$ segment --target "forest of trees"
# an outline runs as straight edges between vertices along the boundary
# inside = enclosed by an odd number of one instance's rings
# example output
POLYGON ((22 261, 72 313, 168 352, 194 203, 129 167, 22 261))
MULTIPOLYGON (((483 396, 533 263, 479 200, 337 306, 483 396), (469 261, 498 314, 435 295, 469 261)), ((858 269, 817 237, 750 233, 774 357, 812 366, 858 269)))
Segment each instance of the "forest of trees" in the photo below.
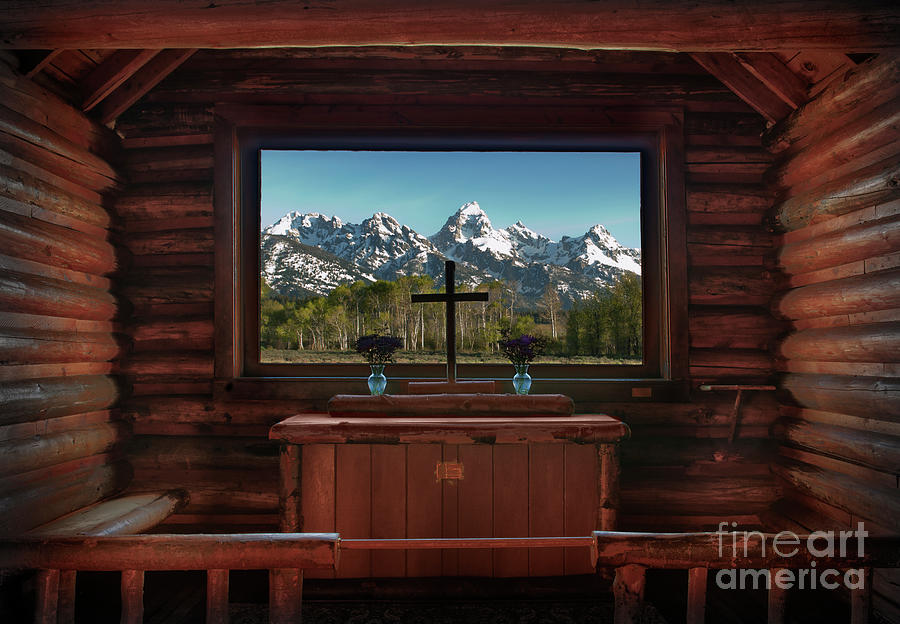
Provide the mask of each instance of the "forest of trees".
MULTIPOLYGON (((444 304, 411 304, 411 294, 439 292, 430 276, 405 276, 393 281, 361 282, 339 286, 327 295, 301 300, 280 296, 263 283, 260 309, 262 349, 329 351, 352 350, 357 337, 373 333, 401 336, 406 351, 439 351, 444 349, 445 339, 444 304)), ((489 302, 457 304, 457 347, 460 352, 495 353, 500 335, 507 330, 512 337, 527 333, 544 335, 548 343, 547 354, 559 356, 583 355, 619 359, 640 359, 642 354, 641 280, 639 276, 627 272, 614 284, 564 311, 554 286, 548 287, 533 309, 528 309, 512 285, 497 281, 481 284, 476 290, 489 293, 489 302)))

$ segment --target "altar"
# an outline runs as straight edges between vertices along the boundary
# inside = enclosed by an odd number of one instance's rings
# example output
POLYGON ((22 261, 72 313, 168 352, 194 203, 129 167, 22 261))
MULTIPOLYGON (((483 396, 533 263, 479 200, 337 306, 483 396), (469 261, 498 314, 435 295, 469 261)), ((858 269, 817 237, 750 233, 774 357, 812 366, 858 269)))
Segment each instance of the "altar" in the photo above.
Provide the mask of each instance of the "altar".
MULTIPOLYGON (((607 415, 547 414, 543 406, 516 415, 516 402, 542 396, 444 394, 440 395, 382 397, 372 414, 358 412, 351 397, 329 413, 296 415, 272 426, 269 438, 282 442, 280 502, 282 531, 338 532, 344 538, 535 537, 585 536, 597 529, 614 530, 618 503, 618 470, 616 444, 629 435, 627 425, 607 415), (453 415, 415 414, 412 405, 466 405, 453 415), (394 411, 376 413, 381 404, 394 405, 394 411)), ((371 577, 483 576, 501 577, 582 574, 593 571, 586 548, 544 548, 540 549, 395 550, 351 551, 343 553, 337 571, 306 576, 371 577)))

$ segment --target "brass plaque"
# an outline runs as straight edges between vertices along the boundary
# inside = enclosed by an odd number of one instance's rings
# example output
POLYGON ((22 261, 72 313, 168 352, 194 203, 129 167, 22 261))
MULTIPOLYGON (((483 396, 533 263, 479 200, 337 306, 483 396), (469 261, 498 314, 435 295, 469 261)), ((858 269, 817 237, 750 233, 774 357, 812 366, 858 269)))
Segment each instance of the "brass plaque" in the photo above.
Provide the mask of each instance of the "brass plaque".
POLYGON ((648 387, 632 387, 632 398, 650 398, 652 395, 652 388, 648 387))
POLYGON ((464 468, 461 462, 452 462, 438 462, 435 471, 435 477, 436 481, 447 480, 460 480, 464 478, 464 468))

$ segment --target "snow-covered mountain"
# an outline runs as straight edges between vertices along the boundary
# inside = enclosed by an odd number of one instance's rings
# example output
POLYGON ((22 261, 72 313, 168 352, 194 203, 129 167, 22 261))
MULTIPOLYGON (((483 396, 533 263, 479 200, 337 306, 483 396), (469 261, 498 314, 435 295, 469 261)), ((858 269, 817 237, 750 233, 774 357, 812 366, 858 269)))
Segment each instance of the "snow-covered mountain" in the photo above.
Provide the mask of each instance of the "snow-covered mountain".
POLYGON ((553 283, 565 306, 588 296, 599 286, 609 284, 625 271, 640 274, 641 250, 624 247, 601 225, 596 225, 580 237, 565 237, 556 242, 527 228, 521 221, 504 229, 495 229, 487 215, 476 202, 468 202, 458 209, 435 235, 426 238, 382 211, 358 224, 344 223, 341 219, 316 213, 290 212, 262 231, 262 276, 271 287, 282 294, 300 295, 304 293, 326 294, 339 283, 357 280, 392 279, 405 274, 429 274, 442 285, 444 259, 457 261, 457 279, 472 286, 499 278, 514 284, 525 299, 538 299, 549 284, 553 283))

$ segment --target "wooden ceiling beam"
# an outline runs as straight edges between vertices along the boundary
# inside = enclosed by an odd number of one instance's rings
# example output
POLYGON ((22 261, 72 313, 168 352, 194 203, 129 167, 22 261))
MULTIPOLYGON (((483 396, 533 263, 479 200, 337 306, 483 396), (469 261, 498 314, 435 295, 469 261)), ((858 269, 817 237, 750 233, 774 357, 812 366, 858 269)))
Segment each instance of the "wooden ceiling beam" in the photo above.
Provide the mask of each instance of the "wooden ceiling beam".
POLYGON ((21 68, 26 77, 30 78, 38 74, 46 67, 60 54, 65 51, 62 49, 55 49, 42 53, 42 57, 32 60, 32 65, 26 69, 25 67, 21 68))
POLYGON ((36 49, 73 48, 185 48, 307 47, 341 45, 488 45, 683 51, 760 51, 812 49, 867 52, 900 47, 900 15, 893 4, 882 0, 756 0, 749 8, 729 0, 609 0, 601 3, 584 0, 453 0, 376 2, 364 0, 304 4, 286 0, 218 0, 214 4, 205 0, 43 0, 6 0, 0 13, 0 48, 36 49))
POLYGON ((101 106, 100 120, 104 124, 109 124, 177 68, 192 55, 196 52, 196 49, 173 49, 159 52, 116 90, 104 100, 101 106))
POLYGON ((732 53, 696 53, 691 56, 703 67, 730 89, 739 97, 770 122, 774 123, 782 119, 792 112, 794 108, 785 102, 745 67, 741 63, 732 53))
POLYGON ((121 50, 115 53, 95 68, 85 79, 82 85, 83 98, 82 109, 87 112, 92 109, 145 65, 161 51, 157 49, 147 50, 121 50))
POLYGON ((794 73, 775 55, 771 53, 737 53, 735 56, 744 67, 774 93, 792 108, 798 108, 809 100, 808 85, 806 81, 794 73))

